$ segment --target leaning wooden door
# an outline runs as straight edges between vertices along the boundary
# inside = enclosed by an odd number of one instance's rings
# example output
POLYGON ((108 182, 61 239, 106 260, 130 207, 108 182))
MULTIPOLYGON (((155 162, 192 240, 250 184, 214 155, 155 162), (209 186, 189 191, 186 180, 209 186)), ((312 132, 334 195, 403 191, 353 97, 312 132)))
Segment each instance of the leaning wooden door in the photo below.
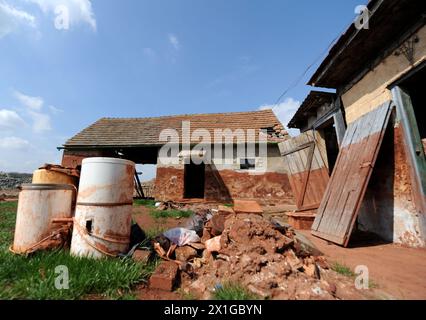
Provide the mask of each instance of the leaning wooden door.
POLYGON ((384 133, 388 123, 391 111, 391 101, 386 103, 368 113, 349 125, 345 134, 339 154, 331 177, 314 222, 312 226, 312 234, 341 245, 347 246, 348 242, 376 160, 383 138, 384 133))
POLYGON ((298 211, 316 210, 319 206, 327 185, 329 178, 324 140, 319 135, 317 131, 309 131, 279 144, 280 151, 288 168, 288 174, 291 187, 296 200, 296 204, 298 211))

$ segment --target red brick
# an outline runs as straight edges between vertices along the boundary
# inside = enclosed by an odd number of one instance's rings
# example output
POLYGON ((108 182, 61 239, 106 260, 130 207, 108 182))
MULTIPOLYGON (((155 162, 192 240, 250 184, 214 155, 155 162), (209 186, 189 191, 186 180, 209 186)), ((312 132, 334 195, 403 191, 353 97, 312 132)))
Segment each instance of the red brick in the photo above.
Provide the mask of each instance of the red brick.
POLYGON ((169 261, 163 261, 157 268, 154 273, 151 277, 149 281, 150 288, 162 290, 167 291, 173 291, 174 286, 177 278, 178 272, 178 267, 176 263, 169 261))
POLYGON ((136 250, 133 254, 133 259, 138 262, 147 263, 151 257, 151 251, 147 250, 136 250))
POLYGON ((262 208, 260 206, 256 201, 236 200, 234 202, 234 211, 237 213, 245 213, 262 214, 263 212, 262 208))

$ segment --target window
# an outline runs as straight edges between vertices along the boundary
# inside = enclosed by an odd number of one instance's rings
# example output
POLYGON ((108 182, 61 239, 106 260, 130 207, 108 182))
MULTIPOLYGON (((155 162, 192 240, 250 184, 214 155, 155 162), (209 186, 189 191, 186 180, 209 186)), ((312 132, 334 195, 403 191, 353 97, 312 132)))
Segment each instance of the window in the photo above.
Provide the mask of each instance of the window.
POLYGON ((253 158, 241 158, 240 161, 240 169, 242 170, 246 170, 255 169, 255 159, 253 158))

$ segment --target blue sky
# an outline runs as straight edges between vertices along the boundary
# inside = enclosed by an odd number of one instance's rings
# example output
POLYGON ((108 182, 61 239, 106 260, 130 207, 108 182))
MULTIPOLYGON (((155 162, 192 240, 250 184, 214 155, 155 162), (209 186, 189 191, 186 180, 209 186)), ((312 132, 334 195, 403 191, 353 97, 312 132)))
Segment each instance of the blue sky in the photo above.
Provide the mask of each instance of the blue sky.
MULTIPOLYGON (((256 110, 266 106, 272 106, 283 91, 299 76, 355 18, 354 8, 367 0, 302 0, 298 1, 282 0, 28 0, 0 0, 0 171, 19 171, 30 172, 45 162, 60 162, 61 153, 55 149, 67 139, 101 117, 138 117, 190 113, 202 113, 256 110), (55 27, 57 5, 65 5, 69 10, 69 29, 59 29, 55 27)), ((310 88, 305 85, 314 68, 289 92, 275 111, 285 125, 310 88)))

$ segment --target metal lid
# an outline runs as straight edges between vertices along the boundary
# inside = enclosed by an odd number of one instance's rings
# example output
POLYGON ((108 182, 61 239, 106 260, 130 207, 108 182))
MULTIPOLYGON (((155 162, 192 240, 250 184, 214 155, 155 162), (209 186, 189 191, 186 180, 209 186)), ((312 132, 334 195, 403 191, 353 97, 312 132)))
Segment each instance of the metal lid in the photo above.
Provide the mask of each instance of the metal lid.
POLYGON ((130 165, 135 166, 135 163, 129 160, 119 158, 103 157, 90 157, 92 158, 87 158, 83 159, 82 164, 83 165, 86 163, 110 163, 117 164, 130 165))
POLYGON ((20 188, 22 190, 75 190, 75 188, 73 185, 63 184, 22 184, 20 188))

